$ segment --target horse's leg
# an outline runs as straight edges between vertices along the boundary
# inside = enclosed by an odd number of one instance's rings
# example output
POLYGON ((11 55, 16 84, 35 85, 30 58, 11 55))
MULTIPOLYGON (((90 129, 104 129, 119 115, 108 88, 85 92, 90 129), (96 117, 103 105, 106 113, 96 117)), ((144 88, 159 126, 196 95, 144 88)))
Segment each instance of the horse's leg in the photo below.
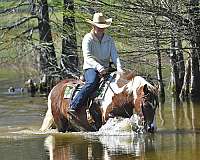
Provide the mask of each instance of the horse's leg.
POLYGON ((102 117, 100 113, 94 110, 94 114, 93 112, 94 115, 93 115, 95 123, 96 128, 99 130, 99 129, 102 125, 102 117))
POLYGON ((61 116, 58 121, 57 123, 57 127, 59 132, 63 132, 63 133, 67 131, 69 129, 69 125, 67 124, 69 124, 67 119, 63 116, 61 116))
POLYGON ((50 129, 54 122, 54 121, 51 108, 51 103, 50 94, 48 97, 48 109, 46 113, 45 118, 44 117, 43 123, 40 129, 40 131, 44 131, 48 129, 50 129))
POLYGON ((95 127, 96 125, 97 131, 102 125, 102 120, 101 111, 97 103, 96 104, 95 100, 90 108, 90 111, 93 118, 95 122, 95 127))

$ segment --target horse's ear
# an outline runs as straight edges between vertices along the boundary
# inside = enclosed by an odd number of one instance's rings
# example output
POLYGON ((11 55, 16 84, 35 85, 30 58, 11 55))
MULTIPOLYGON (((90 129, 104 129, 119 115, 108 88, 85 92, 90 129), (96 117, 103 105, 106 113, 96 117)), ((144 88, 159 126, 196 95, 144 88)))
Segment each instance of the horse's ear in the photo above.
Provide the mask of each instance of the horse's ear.
POLYGON ((148 87, 146 83, 143 88, 143 91, 145 95, 148 94, 148 87))

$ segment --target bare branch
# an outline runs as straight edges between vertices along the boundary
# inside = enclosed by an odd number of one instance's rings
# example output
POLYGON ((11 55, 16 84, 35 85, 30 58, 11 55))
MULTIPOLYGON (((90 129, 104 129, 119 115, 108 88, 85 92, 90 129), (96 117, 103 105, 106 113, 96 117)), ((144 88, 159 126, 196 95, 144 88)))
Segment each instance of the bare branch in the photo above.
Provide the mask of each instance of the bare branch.
POLYGON ((37 18, 39 17, 35 15, 32 16, 28 17, 24 17, 21 19, 8 26, 0 27, 0 30, 9 30, 19 26, 23 24, 32 19, 37 18))
POLYGON ((24 0, 20 2, 20 3, 13 7, 7 8, 3 10, 0 10, 0 14, 10 13, 14 11, 18 8, 22 6, 26 6, 31 4, 27 3, 23 3, 27 1, 25 0, 24 0))

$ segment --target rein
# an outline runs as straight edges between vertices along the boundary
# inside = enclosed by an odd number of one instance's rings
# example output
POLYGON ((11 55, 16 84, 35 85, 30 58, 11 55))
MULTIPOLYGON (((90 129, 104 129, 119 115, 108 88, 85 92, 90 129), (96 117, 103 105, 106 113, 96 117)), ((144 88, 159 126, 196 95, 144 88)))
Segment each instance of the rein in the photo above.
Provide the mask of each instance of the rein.
POLYGON ((108 80, 109 79, 109 75, 104 79, 103 80, 102 84, 99 88, 103 87, 104 84, 108 84, 107 85, 107 86, 104 92, 104 94, 102 98, 103 100, 108 89, 109 87, 114 94, 115 94, 115 93, 111 86, 110 85, 111 81, 116 78, 116 74, 115 74, 110 78, 112 79, 108 80), (104 83, 104 82, 105 82, 106 83, 104 83))
MULTIPOLYGON (((152 97, 154 102, 154 99, 156 103, 154 108, 154 104, 148 101, 145 102, 146 103, 150 104, 153 108, 155 110, 158 105, 157 103, 158 103, 156 98, 154 94, 153 97, 152 97)), ((142 97, 143 100, 143 104, 145 100, 147 99, 150 94, 150 93, 147 94, 142 97)))
MULTIPOLYGON (((107 87, 106 92, 108 88, 109 87, 114 94, 115 94, 115 93, 111 86, 110 85, 111 81, 110 80, 108 84, 106 81, 107 87)), ((112 80, 112 79, 111 78, 111 80, 112 80)))

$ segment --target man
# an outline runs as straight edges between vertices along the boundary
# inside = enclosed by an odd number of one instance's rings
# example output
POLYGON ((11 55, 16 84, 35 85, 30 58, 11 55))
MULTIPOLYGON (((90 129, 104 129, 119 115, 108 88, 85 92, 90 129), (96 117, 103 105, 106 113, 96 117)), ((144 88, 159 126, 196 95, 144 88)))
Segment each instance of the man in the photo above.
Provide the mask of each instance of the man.
POLYGON ((110 58, 116 67, 118 72, 123 72, 121 65, 120 60, 118 56, 116 48, 113 40, 109 35, 105 34, 105 29, 111 25, 112 19, 113 18, 107 19, 106 19, 102 13, 95 13, 93 17, 93 20, 87 20, 87 22, 91 24, 92 28, 91 32, 86 34, 83 39, 82 43, 82 47, 84 62, 83 67, 84 73, 85 83, 81 90, 79 92, 71 102, 70 107, 71 107, 69 111, 71 113, 75 113, 78 109, 78 108, 83 106, 84 103, 87 99, 95 90, 100 80, 100 78, 104 76, 107 72, 109 67, 110 60, 110 58))

